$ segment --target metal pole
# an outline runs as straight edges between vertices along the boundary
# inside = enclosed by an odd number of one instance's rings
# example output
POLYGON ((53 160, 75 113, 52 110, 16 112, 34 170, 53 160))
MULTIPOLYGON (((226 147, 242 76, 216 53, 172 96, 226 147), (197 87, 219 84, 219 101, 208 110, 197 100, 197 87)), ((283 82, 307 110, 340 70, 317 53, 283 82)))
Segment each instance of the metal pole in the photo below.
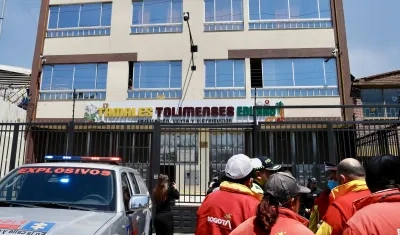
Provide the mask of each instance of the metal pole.
POLYGON ((257 105, 256 107, 257 101, 256 103, 257 95, 257 91, 255 87, 254 105, 253 108, 253 131, 252 136, 253 136, 252 140, 252 144, 253 152, 252 150, 253 156, 254 157, 258 157, 257 144, 256 142, 258 138, 257 137, 257 114, 256 116, 257 109, 257 105))
POLYGON ((2 5, 0 16, 0 36, 1 38, 2 31, 2 27, 4 19, 5 9, 6 4, 6 0, 3 0, 2 5))
POLYGON ((74 122, 75 116, 75 109, 76 95, 76 89, 74 89, 73 94, 73 103, 72 118, 72 122, 74 122))

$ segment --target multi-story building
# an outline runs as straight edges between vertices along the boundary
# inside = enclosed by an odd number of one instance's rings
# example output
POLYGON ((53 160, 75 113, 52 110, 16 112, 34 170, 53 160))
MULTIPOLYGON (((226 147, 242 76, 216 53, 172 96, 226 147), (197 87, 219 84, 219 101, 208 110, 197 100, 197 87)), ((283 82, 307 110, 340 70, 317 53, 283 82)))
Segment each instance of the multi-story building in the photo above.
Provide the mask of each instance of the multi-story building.
MULTIPOLYGON (((72 118, 74 89, 76 89, 75 119, 83 121, 124 122, 147 122, 157 120, 168 122, 230 123, 252 121, 252 107, 254 103, 281 106, 306 105, 330 105, 351 104, 350 91, 351 84, 342 0, 132 0, 42 0, 31 86, 32 100, 28 115, 38 121, 54 120, 67 121, 72 118), (262 74, 262 85, 255 90, 251 85, 251 78, 262 74), (191 53, 191 42, 198 47, 198 52, 191 53), (189 21, 184 20, 184 12, 189 12, 189 21)), ((278 155, 302 154, 294 148, 308 144, 310 151, 315 151, 328 142, 328 136, 312 131, 306 135, 299 133, 272 133, 262 142, 269 146, 265 154, 275 156, 276 161, 283 161, 278 155), (288 149, 285 144, 292 144, 288 149)), ((191 134, 180 134, 179 138, 185 143, 173 147, 187 146, 181 150, 186 154, 198 152, 202 143, 201 151, 211 162, 216 161, 221 145, 234 147, 237 153, 246 146, 246 138, 242 136, 233 138, 231 133, 217 133, 202 141, 191 134)), ((283 120, 338 120, 351 119, 352 113, 342 112, 338 109, 284 109, 277 107, 258 113, 258 120, 276 121, 283 120)), ((133 132, 130 145, 150 142, 144 133, 138 141, 133 132)), ((116 152, 111 155, 118 155, 118 148, 107 145, 103 147, 116 152)), ((110 140, 110 145, 120 146, 116 136, 114 142, 110 140)), ((235 151, 226 151, 222 161, 235 151)), ((88 153, 93 138, 88 137, 88 153)), ((181 177, 191 176, 182 172, 181 177)))

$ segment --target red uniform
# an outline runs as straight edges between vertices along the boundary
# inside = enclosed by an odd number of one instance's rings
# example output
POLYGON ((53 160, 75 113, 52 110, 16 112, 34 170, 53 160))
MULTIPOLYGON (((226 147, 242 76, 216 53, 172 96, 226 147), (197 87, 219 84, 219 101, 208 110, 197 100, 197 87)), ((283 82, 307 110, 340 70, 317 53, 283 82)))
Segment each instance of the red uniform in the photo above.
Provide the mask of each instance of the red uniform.
POLYGON ((197 212, 197 220, 196 235, 229 235, 233 229, 235 229, 240 224, 249 218, 255 215, 257 207, 260 202, 257 198, 257 193, 254 192, 249 188, 243 185, 229 182, 222 182, 220 186, 220 190, 214 192, 208 195, 203 202, 197 212))
POLYGON ((319 235, 341 235, 344 227, 346 223, 351 217, 354 213, 352 203, 354 201, 369 195, 371 194, 364 180, 354 180, 334 188, 331 193, 330 198, 333 202, 329 206, 324 218, 321 226, 318 230, 316 234, 319 235))
POLYGON ((380 234, 384 235, 395 234, 400 234, 400 189, 390 189, 388 190, 380 191, 369 196, 354 202, 354 209, 357 211, 351 219, 347 223, 344 229, 343 235, 371 235, 380 234))
MULTIPOLYGON (((290 235, 295 235, 299 234, 304 235, 315 235, 312 231, 307 228, 308 224, 308 220, 300 216, 294 212, 286 208, 280 207, 279 210, 279 217, 274 225, 271 230, 271 235, 279 234, 290 235)), ((256 225, 255 224, 255 215, 237 227, 230 235, 262 235, 266 234, 263 229, 256 225)))

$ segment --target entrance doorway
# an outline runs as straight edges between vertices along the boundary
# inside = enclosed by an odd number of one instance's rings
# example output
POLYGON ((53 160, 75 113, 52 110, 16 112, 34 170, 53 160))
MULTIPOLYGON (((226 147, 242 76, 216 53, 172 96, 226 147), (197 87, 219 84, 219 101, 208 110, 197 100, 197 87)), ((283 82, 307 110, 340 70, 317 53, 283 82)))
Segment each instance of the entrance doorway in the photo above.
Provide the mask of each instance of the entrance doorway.
POLYGON ((176 182, 176 166, 172 165, 161 165, 160 168, 160 173, 163 174, 168 175, 170 182, 176 182))

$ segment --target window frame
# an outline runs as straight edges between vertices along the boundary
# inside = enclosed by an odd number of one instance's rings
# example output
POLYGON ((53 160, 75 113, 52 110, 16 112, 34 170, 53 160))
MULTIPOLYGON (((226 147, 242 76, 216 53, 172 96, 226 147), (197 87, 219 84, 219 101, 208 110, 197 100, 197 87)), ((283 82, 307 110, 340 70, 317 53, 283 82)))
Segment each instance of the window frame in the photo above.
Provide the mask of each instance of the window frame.
POLYGON ((46 33, 46 37, 66 37, 89 36, 109 36, 111 27, 111 19, 110 21, 110 25, 102 25, 103 15, 103 11, 104 5, 109 4, 111 8, 110 11, 110 18, 112 18, 112 1, 108 2, 92 2, 80 3, 62 4, 58 4, 50 5, 49 7, 47 20, 46 33), (100 4, 99 26, 79 26, 82 10, 82 6, 89 4, 100 4), (60 11, 62 6, 72 6, 75 5, 79 5, 78 23, 78 27, 59 27, 60 11), (56 28, 49 28, 51 15, 51 7, 58 7, 56 28), (97 34, 96 32, 97 29, 97 34))
POLYGON ((203 63, 204 65, 204 83, 205 81, 204 90, 204 98, 246 98, 246 64, 245 59, 205 59, 203 63), (232 64, 232 87, 217 87, 216 85, 218 80, 217 71, 217 62, 220 61, 230 61, 232 64), (244 86, 235 86, 235 61, 239 61, 244 64, 243 65, 243 81, 242 81, 244 86), (212 87, 207 87, 207 81, 206 83, 207 76, 206 72, 207 68, 206 63, 209 62, 214 62, 214 86, 212 87), (219 93, 222 95, 217 95, 214 97, 207 97, 206 93, 209 92, 213 92, 217 93, 219 91, 239 91, 240 95, 235 95, 234 93, 231 97, 230 95, 224 96, 223 93, 219 93))
MULTIPOLYGON (((386 105, 390 104, 386 101, 385 95, 385 91, 396 90, 397 96, 397 102, 399 105, 400 101, 400 89, 396 88, 367 88, 361 90, 360 101, 361 99, 362 104, 370 105, 377 104, 382 105, 386 105), (374 90, 379 91, 379 94, 381 101, 373 102, 365 102, 363 99, 363 94, 362 96, 363 91, 367 91, 365 90, 374 90)), ((374 120, 385 119, 398 119, 400 114, 400 108, 392 107, 367 108, 363 107, 362 106, 362 111, 363 119, 371 120, 376 119, 374 120), (368 113, 375 113, 368 110, 372 110, 373 109, 377 109, 378 114, 375 116, 368 115, 368 113), (394 109, 394 114, 396 115, 387 115, 391 113, 390 109, 394 109), (383 113, 380 116, 379 110, 383 113), (396 114, 396 110, 397 108, 397 112, 396 114)))
POLYGON ((182 61, 178 60, 173 60, 169 61, 139 61, 132 63, 133 70, 132 77, 132 88, 128 88, 128 99, 161 99, 159 98, 168 99, 180 99, 182 96, 182 90, 183 92, 182 85, 182 61), (169 67, 168 82, 168 88, 141 88, 141 83, 142 79, 147 80, 142 77, 142 64, 150 64, 152 63, 168 63, 169 67), (180 73, 180 88, 171 88, 172 68, 172 63, 176 63, 176 62, 180 63, 181 70, 180 73), (135 64, 139 64, 139 68, 138 83, 138 88, 135 87, 136 77, 135 68, 135 64), (135 94, 139 94, 143 93, 145 97, 135 97, 135 94), (153 92, 157 92, 155 96, 153 96, 153 92))
MULTIPOLYGON (((318 14, 319 18, 294 19, 291 19, 290 10, 290 1, 292 0, 287 0, 288 8, 288 19, 261 19, 261 4, 260 2, 264 0, 253 0, 258 2, 258 20, 251 20, 250 15, 251 17, 250 10, 250 0, 249 0, 248 9, 248 18, 249 30, 266 30, 270 29, 291 28, 303 28, 307 29, 318 28, 333 28, 332 21, 332 15, 328 18, 321 18, 320 0, 316 0, 318 10, 318 14), (258 24, 259 27, 252 27, 251 24, 258 24), (267 27, 263 28, 261 27, 263 23, 267 27), (288 23, 288 25, 282 24, 277 23, 288 23), (317 27, 318 22, 320 25, 320 27, 317 27), (325 26, 322 25, 325 23, 325 26), (300 27, 298 27, 299 25, 300 23, 300 27), (312 27, 313 25, 314 23, 314 27, 312 27)), ((330 13, 332 8, 330 4, 330 13)))
POLYGON ((336 85, 327 85, 328 80, 326 63, 324 58, 288 58, 290 59, 282 58, 272 59, 261 59, 262 77, 263 87, 256 90, 253 87, 252 90, 251 96, 255 98, 255 92, 257 92, 257 97, 334 97, 339 95, 338 90, 338 78, 336 60, 331 63, 335 63, 336 73, 335 71, 336 79, 336 85), (291 60, 291 73, 293 80, 293 86, 269 86, 264 84, 264 74, 265 70, 263 61, 267 60, 291 60), (308 59, 320 59, 322 64, 324 85, 297 86, 296 87, 295 66, 295 60, 306 60, 308 59), (271 93, 276 93, 280 90, 287 90, 288 94, 292 92, 294 94, 292 95, 271 95, 271 93), (305 93, 308 95, 296 95, 297 92, 305 93), (319 94, 315 94, 316 89, 320 92, 319 94), (326 93, 325 95, 321 93, 326 93))
POLYGON ((244 9, 244 1, 240 0, 241 6, 241 20, 233 20, 234 15, 233 12, 234 10, 233 5, 233 1, 235 0, 230 0, 230 16, 231 20, 227 21, 217 21, 216 18, 216 1, 219 1, 217 0, 210 0, 213 1, 213 10, 214 20, 212 21, 207 21, 206 18, 206 1, 208 0, 203 0, 204 11, 203 18, 204 32, 227 31, 244 31, 244 16, 245 18, 244 9))
MULTIPOLYGON (((170 3, 170 18, 168 19, 169 23, 148 23, 144 24, 143 22, 143 18, 145 10, 145 1, 147 1, 148 0, 143 0, 137 1, 133 0, 131 5, 131 9, 132 15, 130 26, 131 30, 131 34, 141 34, 164 33, 182 33, 183 31, 183 16, 181 16, 181 22, 177 23, 172 23, 173 4, 174 0, 165 0, 161 2, 161 3, 169 1, 170 3), (134 5, 135 1, 137 3, 141 3, 141 23, 135 24, 133 22, 134 16, 135 18, 134 11, 134 5)), ((179 12, 183 12, 183 0, 180 0, 181 5, 180 7, 181 11, 179 12)))
POLYGON ((44 72, 41 73, 39 93, 39 100, 67 100, 73 99, 74 90, 76 91, 77 99, 101 100, 106 99, 106 95, 107 85, 108 76, 106 74, 105 83, 105 89, 97 89, 97 83, 99 76, 99 65, 107 65, 107 74, 108 72, 108 63, 83 63, 81 64, 48 64, 44 65, 42 71, 43 71, 45 67, 51 67, 50 86, 48 90, 43 89, 43 80, 44 72), (95 89, 80 89, 74 88, 75 79, 76 65, 81 65, 83 64, 88 64, 95 65, 96 69, 95 71, 96 75, 93 82, 94 82, 95 89), (58 89, 52 90, 53 83, 54 67, 58 65, 69 65, 73 66, 72 73, 72 89, 58 89), (94 94, 95 96, 99 95, 99 98, 84 98, 87 93, 90 96, 94 94), (60 93, 64 98, 57 98, 60 93), (48 93, 50 97, 49 99, 46 98, 48 93), (52 98, 53 94, 55 98, 52 98))

